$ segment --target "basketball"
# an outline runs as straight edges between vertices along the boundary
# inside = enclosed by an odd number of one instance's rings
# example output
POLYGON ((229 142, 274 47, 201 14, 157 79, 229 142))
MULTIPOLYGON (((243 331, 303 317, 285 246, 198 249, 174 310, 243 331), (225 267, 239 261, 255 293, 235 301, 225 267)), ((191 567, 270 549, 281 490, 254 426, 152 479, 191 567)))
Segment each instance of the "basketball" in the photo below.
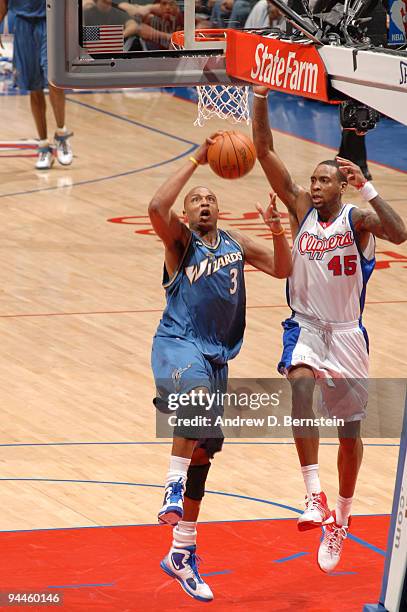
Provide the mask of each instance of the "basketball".
POLYGON ((248 136, 240 132, 234 131, 226 131, 215 138, 215 143, 209 146, 207 156, 208 162, 212 170, 219 176, 226 179, 235 179, 243 176, 250 172, 254 165, 256 160, 256 154, 254 145, 248 136))

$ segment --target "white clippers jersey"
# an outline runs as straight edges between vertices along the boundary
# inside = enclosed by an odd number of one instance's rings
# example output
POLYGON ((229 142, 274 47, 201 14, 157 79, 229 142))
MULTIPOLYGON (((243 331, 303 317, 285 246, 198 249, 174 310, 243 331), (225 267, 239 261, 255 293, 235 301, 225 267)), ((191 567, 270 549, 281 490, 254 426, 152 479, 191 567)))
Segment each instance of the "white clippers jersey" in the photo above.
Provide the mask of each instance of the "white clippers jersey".
POLYGON ((344 205, 338 216, 325 228, 319 223, 317 210, 313 208, 308 212, 300 227, 293 246, 293 271, 287 283, 287 297, 289 305, 294 313, 302 314, 313 319, 329 322, 351 322, 360 319, 364 306, 366 286, 375 265, 374 253, 375 239, 371 234, 367 247, 363 254, 359 249, 350 216, 353 205, 344 205))

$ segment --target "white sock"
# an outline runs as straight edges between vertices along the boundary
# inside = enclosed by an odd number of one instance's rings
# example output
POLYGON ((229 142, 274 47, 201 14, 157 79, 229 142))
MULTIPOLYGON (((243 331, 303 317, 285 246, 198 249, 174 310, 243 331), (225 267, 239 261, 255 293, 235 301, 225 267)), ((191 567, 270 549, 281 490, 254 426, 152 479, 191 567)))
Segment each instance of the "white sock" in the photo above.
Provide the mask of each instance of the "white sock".
POLYGON ((343 496, 338 495, 336 507, 336 524, 340 526, 348 526, 348 519, 350 515, 353 497, 347 498, 341 497, 343 496))
POLYGON ((45 140, 39 140, 38 143, 38 148, 44 148, 49 147, 49 140, 47 139, 43 139, 45 140))
POLYGON ((185 483, 187 476, 187 474, 191 459, 182 457, 175 456, 171 456, 169 468, 166 479, 166 487, 170 481, 171 482, 177 481, 181 478, 185 483))
POLYGON ((172 548, 184 548, 187 546, 196 545, 197 533, 196 526, 197 528, 197 522, 192 522, 184 521, 180 520, 173 530, 173 537, 172 548))
POLYGON ((321 493, 321 486, 319 478, 319 464, 311 464, 313 465, 302 466, 301 469, 308 496, 311 496, 312 493, 321 493))
POLYGON ((58 136, 62 136, 66 134, 68 130, 67 129, 65 125, 61 128, 57 127, 56 129, 56 133, 58 136))

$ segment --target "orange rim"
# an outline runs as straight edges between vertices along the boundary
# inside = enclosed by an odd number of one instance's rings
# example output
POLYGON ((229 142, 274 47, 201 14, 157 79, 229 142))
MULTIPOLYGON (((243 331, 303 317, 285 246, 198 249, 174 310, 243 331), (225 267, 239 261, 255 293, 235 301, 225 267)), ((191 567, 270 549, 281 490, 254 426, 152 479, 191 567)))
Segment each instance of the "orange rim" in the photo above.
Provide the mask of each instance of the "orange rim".
MULTIPOLYGON (((195 32, 195 41, 218 41, 226 38, 227 29, 196 29, 195 32)), ((171 39, 172 44, 180 48, 184 48, 184 44, 185 40, 184 36, 184 32, 182 29, 181 31, 177 31, 172 34, 171 39)))

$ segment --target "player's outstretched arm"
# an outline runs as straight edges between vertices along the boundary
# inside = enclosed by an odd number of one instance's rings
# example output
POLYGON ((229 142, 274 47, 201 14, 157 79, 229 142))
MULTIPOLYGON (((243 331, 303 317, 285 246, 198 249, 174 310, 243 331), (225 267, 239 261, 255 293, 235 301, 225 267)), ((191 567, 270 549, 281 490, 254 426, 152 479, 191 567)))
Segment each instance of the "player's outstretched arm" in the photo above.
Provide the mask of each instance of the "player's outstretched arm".
POLYGON ((257 208, 267 226, 271 229, 273 237, 274 252, 252 240, 246 236, 230 232, 242 246, 244 250, 245 260, 254 267, 276 278, 286 278, 290 275, 292 267, 292 261, 291 250, 285 235, 285 231, 280 222, 280 216, 276 206, 276 194, 270 193, 270 204, 264 212, 260 204, 257 204, 257 208))
POLYGON ((269 122, 267 97, 268 89, 263 86, 254 86, 253 115, 252 119, 253 139, 255 145, 257 156, 261 165, 272 188, 283 202, 291 213, 298 217, 303 216, 301 210, 302 200, 307 200, 305 204, 306 211, 311 206, 311 202, 304 190, 294 182, 288 170, 274 149, 274 144, 273 137, 269 122))
POLYGON ((185 246, 189 235, 189 229, 179 220, 178 216, 172 208, 181 191, 196 170, 199 165, 203 165, 207 163, 207 152, 209 145, 214 142, 213 137, 217 135, 215 134, 210 137, 194 152, 194 156, 190 156, 176 172, 162 184, 155 194, 150 202, 148 209, 149 216, 154 229, 157 234, 163 241, 165 246, 170 249, 179 244, 185 246))
POLYGON ((378 194, 373 186, 370 182, 366 181, 361 170, 357 165, 350 161, 340 157, 336 157, 341 169, 346 175, 350 184, 360 191, 363 198, 371 204, 373 210, 364 210, 356 208, 352 210, 352 221, 356 230, 360 235, 365 232, 369 232, 378 237, 389 241, 395 244, 400 244, 407 240, 407 232, 405 224, 403 220, 397 212, 378 194))

